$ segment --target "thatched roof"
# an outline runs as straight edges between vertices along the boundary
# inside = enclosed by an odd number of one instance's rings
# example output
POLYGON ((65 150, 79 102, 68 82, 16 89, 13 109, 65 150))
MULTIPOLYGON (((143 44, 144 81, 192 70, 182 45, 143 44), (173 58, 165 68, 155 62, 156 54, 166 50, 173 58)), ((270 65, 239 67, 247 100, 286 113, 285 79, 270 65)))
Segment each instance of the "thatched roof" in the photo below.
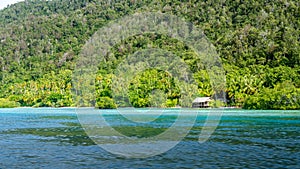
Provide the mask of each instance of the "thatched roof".
POLYGON ((200 103, 207 102, 211 101, 210 97, 198 97, 192 102, 195 103, 200 103))

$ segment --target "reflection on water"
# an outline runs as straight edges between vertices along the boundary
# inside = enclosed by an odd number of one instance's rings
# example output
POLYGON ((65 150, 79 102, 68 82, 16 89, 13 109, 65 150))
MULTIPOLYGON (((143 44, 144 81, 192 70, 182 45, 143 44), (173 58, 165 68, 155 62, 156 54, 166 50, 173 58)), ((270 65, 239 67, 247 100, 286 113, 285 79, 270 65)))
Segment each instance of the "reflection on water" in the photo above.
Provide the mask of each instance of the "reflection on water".
MULTIPOLYGON (((1 153, 0 168, 76 168, 121 168, 172 168, 288 168, 300 168, 300 112, 296 111, 253 111, 231 110, 225 112, 223 116, 220 124, 215 132, 209 140, 202 144, 198 144, 198 138, 205 120, 205 115, 199 115, 196 123, 186 138, 178 145, 173 149, 163 154, 154 157, 143 159, 128 159, 116 156, 106 152, 96 145, 85 133, 77 119, 74 109, 0 109, 0 141, 1 153)), ((118 131, 127 136, 140 138, 155 136, 165 131, 176 120, 176 116, 172 115, 162 116, 158 119, 150 123, 134 123, 116 115, 110 115, 109 113, 105 115, 108 122, 118 131)))

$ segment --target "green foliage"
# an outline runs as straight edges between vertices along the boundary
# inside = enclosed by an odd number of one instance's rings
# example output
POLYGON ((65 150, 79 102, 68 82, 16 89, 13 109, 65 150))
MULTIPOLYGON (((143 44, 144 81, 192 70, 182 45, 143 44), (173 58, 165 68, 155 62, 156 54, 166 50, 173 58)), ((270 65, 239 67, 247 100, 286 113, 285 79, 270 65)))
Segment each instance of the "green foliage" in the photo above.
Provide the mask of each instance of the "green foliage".
POLYGON ((0 108, 13 108, 21 106, 20 105, 18 102, 12 101, 11 101, 7 99, 0 98, 0 108))
POLYGON ((254 95, 248 96, 243 106, 243 108, 248 109, 294 109, 300 109, 300 90, 296 88, 295 87, 291 82, 285 82, 278 84, 273 88, 272 89, 268 88, 264 88, 261 92, 254 95))
MULTIPOLYGON (((140 76, 130 84, 130 97, 124 100, 123 93, 112 93, 112 80, 114 76, 114 71, 123 58, 139 50, 149 48, 160 48, 171 52, 180 57, 187 64, 194 74, 197 85, 199 96, 211 96, 215 94, 211 87, 209 74, 199 60, 196 59, 194 51, 185 44, 168 36, 147 33, 143 35, 137 35, 118 44, 111 49, 112 57, 99 65, 99 71, 96 80, 96 101, 93 94, 87 95, 82 99, 72 97, 71 90, 71 76, 74 69, 74 63, 86 41, 101 27, 114 20, 137 12, 158 11, 179 16, 191 22, 204 31, 206 35, 215 47, 223 61, 227 82, 226 92, 229 105, 255 109, 298 109, 300 81, 300 24, 299 20, 300 6, 299 1, 291 0, 257 1, 253 0, 245 1, 187 1, 129 0, 120 1, 115 0, 107 1, 85 0, 29 0, 15 4, 0 11, 0 97, 16 102, 22 106, 52 106, 56 107, 65 106, 74 106, 79 102, 81 106, 95 106, 101 108, 114 108, 118 106, 128 106, 128 101, 137 107, 153 106, 171 107, 179 104, 179 90, 168 75, 163 73, 152 79, 159 83, 151 87, 150 82, 140 76), (289 80, 293 85, 286 85, 289 80), (164 87, 171 84, 170 88, 164 87), (156 98, 160 98, 159 102, 156 98)), ((150 77, 150 71, 143 74, 150 77)))
POLYGON ((112 109, 116 108, 116 106, 113 99, 109 97, 103 96, 105 97, 98 97, 97 100, 96 104, 96 108, 103 109, 112 109))
POLYGON ((171 75, 166 72, 160 70, 154 69, 149 69, 144 72, 140 73, 130 84, 129 89, 129 99, 131 104, 135 107, 174 107, 178 103, 180 96, 180 91, 174 80, 171 75))
POLYGON ((209 97, 213 95, 213 90, 210 83, 210 79, 208 74, 207 71, 203 70, 201 70, 197 72, 194 75, 194 77, 198 85, 199 93, 200 96, 205 97, 209 97))
POLYGON ((57 107, 72 106, 71 84, 71 70, 63 70, 56 74, 52 72, 43 76, 43 77, 36 81, 31 80, 26 82, 12 84, 10 87, 9 85, 6 95, 8 95, 11 100, 18 102, 23 106, 46 107, 57 107))
POLYGON ((224 107, 225 105, 226 104, 222 101, 218 100, 212 100, 209 104, 211 107, 216 108, 224 107))
POLYGON ((116 108, 117 106, 112 97, 112 89, 111 91, 112 80, 113 76, 109 74, 102 76, 101 74, 96 77, 96 107, 102 109, 109 109, 116 108))

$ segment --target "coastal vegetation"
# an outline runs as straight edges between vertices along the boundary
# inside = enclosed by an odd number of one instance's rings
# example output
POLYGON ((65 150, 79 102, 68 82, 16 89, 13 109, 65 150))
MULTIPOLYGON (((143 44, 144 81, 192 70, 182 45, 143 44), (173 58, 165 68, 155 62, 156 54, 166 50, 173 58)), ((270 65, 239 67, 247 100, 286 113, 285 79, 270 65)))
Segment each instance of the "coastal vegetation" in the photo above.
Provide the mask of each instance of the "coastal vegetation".
POLYGON ((7 99, 0 98, 0 107, 3 108, 14 108, 19 106, 21 105, 17 102, 11 101, 7 99))
MULTIPOLYGON (((86 41, 100 28, 112 21, 137 12, 155 12, 159 11, 181 17, 202 29, 210 42, 214 45, 222 60, 226 75, 226 97, 228 106, 238 106, 247 109, 300 109, 300 2, 296 0, 238 1, 209 0, 205 1, 181 0, 166 1, 154 0, 125 0, 121 1, 113 0, 108 1, 100 0, 51 0, 28 0, 8 7, 0 11, 0 99, 0 107, 28 106, 33 107, 53 107, 76 106, 76 101, 72 95, 72 74, 75 68, 75 63, 86 41)), ((185 60, 193 71, 198 90, 197 95, 213 97, 214 93, 211 86, 208 73, 204 65, 196 66, 195 54, 182 42, 163 35, 151 34, 145 34, 129 38, 125 41, 114 46, 111 51, 118 59, 142 49, 153 47, 168 49, 185 60)), ((158 70, 149 69, 136 76, 138 77, 130 83, 128 97, 131 104, 136 107, 146 107, 154 105, 160 107, 173 107, 181 104, 179 100, 180 94, 178 87, 170 75, 158 70), (160 103, 153 102, 152 97, 156 95, 166 95, 160 103), (163 92, 157 92, 151 95, 153 88, 163 92)), ((96 93, 95 106, 99 108, 115 108, 119 106, 128 106, 120 99, 122 95, 114 96, 111 88, 114 70, 117 63, 112 60, 105 63, 100 63, 96 81, 96 93)), ((220 102, 213 105, 222 105, 220 102)), ((89 102, 84 104, 89 107, 89 102)))

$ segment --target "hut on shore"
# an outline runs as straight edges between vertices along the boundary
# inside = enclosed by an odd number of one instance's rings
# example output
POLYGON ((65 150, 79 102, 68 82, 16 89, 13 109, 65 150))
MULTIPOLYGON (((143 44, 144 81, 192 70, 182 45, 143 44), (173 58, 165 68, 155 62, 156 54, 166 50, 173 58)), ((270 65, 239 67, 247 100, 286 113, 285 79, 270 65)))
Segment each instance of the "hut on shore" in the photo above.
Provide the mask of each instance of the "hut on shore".
POLYGON ((193 101, 192 106, 194 108, 207 108, 211 107, 209 106, 209 102, 213 101, 209 98, 211 97, 198 97, 193 101))

